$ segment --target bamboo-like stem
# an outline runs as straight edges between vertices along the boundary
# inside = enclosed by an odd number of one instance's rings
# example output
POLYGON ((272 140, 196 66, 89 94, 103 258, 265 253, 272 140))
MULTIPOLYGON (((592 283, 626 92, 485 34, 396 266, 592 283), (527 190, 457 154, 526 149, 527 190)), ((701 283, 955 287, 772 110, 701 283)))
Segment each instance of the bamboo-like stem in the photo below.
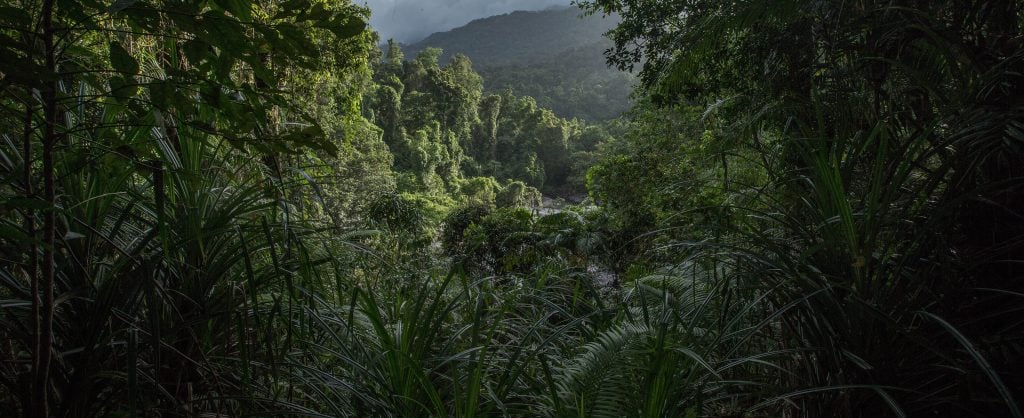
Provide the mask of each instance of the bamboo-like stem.
MULTIPOLYGON (((29 238, 28 259, 25 269, 26 278, 30 285, 32 336, 32 346, 33 350, 32 363, 32 381, 34 385, 37 381, 40 368, 38 350, 40 346, 41 325, 40 314, 38 263, 38 249, 35 243, 36 230, 35 215, 32 211, 26 209, 24 217, 24 228, 29 238)), ((25 197, 30 199, 34 198, 34 188, 32 174, 33 149, 32 144, 32 124, 33 110, 30 99, 26 101, 23 131, 23 176, 25 197)))
POLYGON ((53 24, 54 0, 44 0, 42 10, 41 23, 45 56, 45 67, 51 77, 43 91, 43 106, 45 122, 42 143, 42 165, 44 184, 44 198, 47 203, 43 225, 42 294, 42 314, 38 345, 35 352, 38 366, 35 377, 33 400, 34 415, 38 417, 48 417, 50 413, 48 399, 49 378, 53 341, 55 254, 56 248, 56 206, 54 172, 54 150, 57 140, 56 125, 58 116, 57 107, 57 92, 58 84, 54 35, 55 29, 53 24))

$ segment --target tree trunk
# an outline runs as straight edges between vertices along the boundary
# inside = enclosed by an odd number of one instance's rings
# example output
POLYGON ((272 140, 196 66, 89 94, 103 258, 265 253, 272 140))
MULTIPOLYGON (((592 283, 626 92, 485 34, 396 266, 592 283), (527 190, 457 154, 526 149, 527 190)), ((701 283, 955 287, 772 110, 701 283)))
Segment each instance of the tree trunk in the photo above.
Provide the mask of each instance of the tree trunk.
POLYGON ((45 120, 42 155, 44 190, 44 199, 48 203, 44 215, 43 232, 42 287, 42 312, 38 344, 35 351, 37 369, 33 390, 33 411, 36 417, 46 417, 50 415, 48 399, 49 376, 53 342, 55 254, 56 206, 55 201, 54 150, 57 140, 56 125, 58 116, 57 105, 57 92, 58 84, 54 35, 55 29, 53 24, 54 0, 44 0, 42 10, 41 23, 45 53, 45 65, 50 78, 43 90, 43 107, 45 120))

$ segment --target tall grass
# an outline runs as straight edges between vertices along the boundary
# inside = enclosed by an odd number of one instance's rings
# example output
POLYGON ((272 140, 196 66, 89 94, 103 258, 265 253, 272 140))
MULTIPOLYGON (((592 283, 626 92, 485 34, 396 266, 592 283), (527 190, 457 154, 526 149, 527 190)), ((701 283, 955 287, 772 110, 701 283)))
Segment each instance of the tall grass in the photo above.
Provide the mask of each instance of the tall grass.
MULTIPOLYGON (((117 109, 89 103, 90 90, 84 84, 67 87, 83 101, 63 114, 68 133, 54 160, 58 187, 56 269, 52 375, 48 388, 52 416, 93 416, 150 412, 185 413, 216 411, 231 413, 269 408, 277 402, 288 402, 295 396, 282 386, 245 400, 236 398, 256 387, 268 386, 284 373, 278 368, 310 325, 304 311, 310 300, 300 289, 322 287, 323 253, 305 248, 314 234, 333 246, 332 239, 291 214, 287 202, 276 199, 272 190, 290 186, 259 172, 253 158, 190 126, 171 129, 161 121, 151 120, 144 126, 125 128, 110 116, 117 109), (160 151, 156 159, 139 161, 128 154, 131 148, 110 149, 111 134, 128 144, 155 140, 160 151)), ((8 135, 1 150, 4 177, 12 180, 3 201, 12 204, 3 217, 3 334, 6 341, 3 401, 9 411, 29 413, 26 380, 33 369, 26 366, 33 346, 33 318, 26 247, 31 235, 17 219, 32 215, 39 207, 16 178, 24 166, 37 163, 26 159, 8 135)))

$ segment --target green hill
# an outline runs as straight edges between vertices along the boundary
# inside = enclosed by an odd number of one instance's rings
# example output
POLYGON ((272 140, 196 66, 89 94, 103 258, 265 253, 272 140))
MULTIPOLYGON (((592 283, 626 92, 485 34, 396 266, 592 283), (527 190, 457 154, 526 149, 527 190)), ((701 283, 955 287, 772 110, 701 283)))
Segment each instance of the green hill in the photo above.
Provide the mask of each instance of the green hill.
POLYGON ((581 17, 581 11, 576 8, 565 7, 533 12, 521 11, 480 19, 450 31, 432 34, 422 41, 403 47, 410 58, 429 47, 442 48, 441 63, 447 62, 455 54, 467 55, 484 78, 486 91, 497 92, 510 88, 518 95, 534 96, 540 106, 552 109, 558 116, 596 121, 613 119, 630 107, 629 95, 633 82, 633 76, 607 67, 603 54, 612 44, 602 35, 617 23, 618 19, 595 16, 581 17))

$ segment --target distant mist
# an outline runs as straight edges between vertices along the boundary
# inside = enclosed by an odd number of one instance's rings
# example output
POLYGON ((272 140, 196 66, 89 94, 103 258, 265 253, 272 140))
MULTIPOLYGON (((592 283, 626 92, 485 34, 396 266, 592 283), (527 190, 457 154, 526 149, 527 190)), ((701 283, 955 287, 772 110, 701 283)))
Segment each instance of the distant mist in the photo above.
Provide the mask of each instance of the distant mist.
POLYGON ((391 38, 404 43, 412 43, 418 41, 434 32, 445 31, 464 25, 472 20, 519 10, 540 10, 555 6, 568 6, 571 0, 355 0, 354 3, 366 5, 372 10, 371 26, 380 33, 382 42, 391 38))

